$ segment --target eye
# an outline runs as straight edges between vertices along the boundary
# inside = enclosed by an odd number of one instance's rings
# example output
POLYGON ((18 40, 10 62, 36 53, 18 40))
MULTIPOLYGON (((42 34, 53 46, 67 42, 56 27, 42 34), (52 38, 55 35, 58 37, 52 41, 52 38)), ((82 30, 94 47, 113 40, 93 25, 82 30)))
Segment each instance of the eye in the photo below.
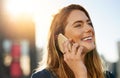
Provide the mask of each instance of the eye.
POLYGON ((77 24, 79 25, 75 25, 75 27, 81 27, 81 24, 77 24))
POLYGON ((81 27, 83 25, 79 23, 79 24, 74 25, 74 27, 81 27))
POLYGON ((89 23, 87 24, 92 26, 92 22, 87 22, 89 23))

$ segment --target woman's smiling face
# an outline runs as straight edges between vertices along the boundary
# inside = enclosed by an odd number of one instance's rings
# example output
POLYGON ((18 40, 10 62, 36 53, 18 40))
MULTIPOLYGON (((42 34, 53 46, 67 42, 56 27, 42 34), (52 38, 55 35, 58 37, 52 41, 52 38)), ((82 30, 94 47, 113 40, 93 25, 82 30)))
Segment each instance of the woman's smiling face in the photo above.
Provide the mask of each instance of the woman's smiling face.
POLYGON ((89 52, 95 48, 95 39, 94 30, 92 26, 92 24, 90 20, 85 14, 83 11, 77 10, 73 10, 70 14, 68 18, 67 19, 67 24, 65 28, 65 36, 69 38, 70 39, 71 39, 75 42, 79 44, 79 45, 84 47, 84 52, 86 52, 84 53, 89 52))

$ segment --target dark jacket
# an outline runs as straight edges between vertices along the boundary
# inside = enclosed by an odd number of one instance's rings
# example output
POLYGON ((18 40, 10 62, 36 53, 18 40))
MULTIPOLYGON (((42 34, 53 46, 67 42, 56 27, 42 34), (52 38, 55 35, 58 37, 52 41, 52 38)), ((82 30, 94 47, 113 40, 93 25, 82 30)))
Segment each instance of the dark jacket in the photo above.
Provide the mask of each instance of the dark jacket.
POLYGON ((52 72, 45 69, 44 70, 37 72, 33 73, 31 77, 32 78, 57 78, 52 72))
MULTIPOLYGON (((57 78, 53 73, 45 69, 43 70, 32 74, 31 78, 57 78)), ((106 70, 105 76, 106 74, 106 78, 116 78, 114 76, 111 72, 107 71, 106 70)))

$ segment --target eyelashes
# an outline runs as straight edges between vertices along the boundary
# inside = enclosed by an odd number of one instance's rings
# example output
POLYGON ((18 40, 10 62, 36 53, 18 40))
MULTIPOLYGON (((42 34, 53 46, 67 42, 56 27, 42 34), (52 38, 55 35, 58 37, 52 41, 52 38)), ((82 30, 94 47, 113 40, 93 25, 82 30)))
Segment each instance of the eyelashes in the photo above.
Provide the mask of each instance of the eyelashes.
MULTIPOLYGON (((76 27, 74 28, 81 27, 83 26, 83 24, 77 24, 73 26, 76 27)), ((92 26, 92 23, 90 22, 86 24, 88 24, 88 25, 92 26)))
POLYGON ((83 25, 80 24, 78 24, 73 27, 81 27, 83 25))
POLYGON ((91 22, 87 23, 92 26, 92 23, 91 22))

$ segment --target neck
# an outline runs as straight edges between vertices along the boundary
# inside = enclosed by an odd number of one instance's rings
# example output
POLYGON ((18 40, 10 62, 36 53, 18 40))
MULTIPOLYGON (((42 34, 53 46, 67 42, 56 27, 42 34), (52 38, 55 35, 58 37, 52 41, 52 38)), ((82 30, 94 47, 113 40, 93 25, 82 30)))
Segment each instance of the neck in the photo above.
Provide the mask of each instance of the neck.
POLYGON ((84 51, 81 55, 81 58, 84 64, 85 61, 85 57, 87 53, 85 52, 84 51))

